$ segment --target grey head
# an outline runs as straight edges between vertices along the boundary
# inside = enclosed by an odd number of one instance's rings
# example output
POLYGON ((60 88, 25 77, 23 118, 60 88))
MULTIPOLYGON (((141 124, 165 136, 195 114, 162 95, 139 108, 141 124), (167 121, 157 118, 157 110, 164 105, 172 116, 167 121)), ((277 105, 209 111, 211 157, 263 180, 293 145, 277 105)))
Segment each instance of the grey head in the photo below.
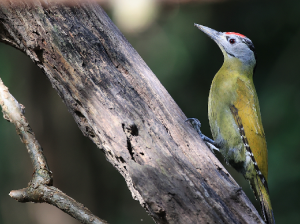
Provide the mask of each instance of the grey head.
POLYGON ((221 49, 224 55, 225 59, 228 56, 230 60, 231 57, 236 58, 243 62, 244 65, 252 66, 255 67, 256 63, 256 55, 254 46, 251 40, 245 36, 241 34, 233 32, 219 32, 211 28, 196 24, 194 24, 195 26, 206 34, 212 39, 216 42, 221 49))

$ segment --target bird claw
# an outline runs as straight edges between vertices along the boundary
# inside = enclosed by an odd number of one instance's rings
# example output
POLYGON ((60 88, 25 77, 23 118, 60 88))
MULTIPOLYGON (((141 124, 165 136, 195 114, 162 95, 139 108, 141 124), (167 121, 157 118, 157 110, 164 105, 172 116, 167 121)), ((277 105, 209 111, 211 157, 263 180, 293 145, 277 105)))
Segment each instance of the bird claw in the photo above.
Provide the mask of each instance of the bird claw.
POLYGON ((193 127, 195 129, 202 139, 213 153, 215 151, 213 150, 219 151, 218 147, 214 140, 211 139, 203 134, 202 133, 200 129, 201 127, 201 122, 196 118, 189 118, 185 120, 185 122, 189 121, 193 127))

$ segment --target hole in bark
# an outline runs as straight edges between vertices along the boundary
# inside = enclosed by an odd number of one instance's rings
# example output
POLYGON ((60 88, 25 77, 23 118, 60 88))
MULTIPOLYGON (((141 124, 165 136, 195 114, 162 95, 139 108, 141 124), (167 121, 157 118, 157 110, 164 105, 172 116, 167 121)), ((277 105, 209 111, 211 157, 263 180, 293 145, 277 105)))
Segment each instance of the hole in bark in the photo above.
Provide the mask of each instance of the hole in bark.
POLYGON ((116 157, 117 160, 122 163, 125 163, 125 159, 124 161, 123 157, 116 157))
POLYGON ((39 47, 36 48, 32 50, 35 52, 35 53, 40 63, 43 63, 44 61, 43 54, 44 50, 39 47))
POLYGON ((132 124, 128 127, 129 126, 125 127, 125 125, 123 122, 122 125, 123 130, 128 137, 127 133, 131 134, 133 136, 138 136, 138 129, 136 125, 137 124, 132 124))
POLYGON ((133 136, 138 136, 138 129, 136 125, 134 124, 133 123, 130 127, 131 133, 133 136))
POLYGON ((74 111, 77 116, 81 118, 82 118, 86 117, 79 111, 74 111))
POLYGON ((86 121, 86 118, 85 117, 80 111, 76 110, 74 112, 75 114, 79 119, 82 124, 80 125, 85 125, 86 121))
POLYGON ((95 136, 95 135, 94 131, 89 127, 87 126, 85 127, 87 135, 91 137, 92 138, 96 137, 95 136))

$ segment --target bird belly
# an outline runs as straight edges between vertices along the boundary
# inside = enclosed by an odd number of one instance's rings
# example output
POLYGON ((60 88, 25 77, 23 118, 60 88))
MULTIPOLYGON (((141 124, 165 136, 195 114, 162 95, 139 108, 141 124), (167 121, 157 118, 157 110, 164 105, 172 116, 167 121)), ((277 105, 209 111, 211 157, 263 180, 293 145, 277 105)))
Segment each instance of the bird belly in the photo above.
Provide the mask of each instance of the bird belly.
POLYGON ((251 165, 251 158, 247 153, 238 128, 236 124, 233 116, 230 110, 230 104, 228 103, 221 102, 219 98, 214 97, 210 97, 208 110, 209 114, 209 119, 211 130, 213 137, 214 141, 220 146, 220 152, 224 158, 226 162, 234 168, 245 176, 247 172, 252 170, 251 165), (210 99, 215 99, 219 101, 217 103, 210 99))

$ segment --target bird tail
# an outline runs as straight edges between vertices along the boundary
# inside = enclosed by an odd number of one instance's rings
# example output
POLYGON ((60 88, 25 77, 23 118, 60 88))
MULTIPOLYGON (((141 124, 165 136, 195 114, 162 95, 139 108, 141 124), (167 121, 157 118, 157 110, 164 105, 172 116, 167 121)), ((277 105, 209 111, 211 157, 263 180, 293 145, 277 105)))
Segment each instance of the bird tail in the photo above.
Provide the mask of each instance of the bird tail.
POLYGON ((275 224, 275 220, 272 207, 271 204, 267 182, 266 183, 265 179, 261 179, 257 174, 253 181, 250 181, 256 197, 260 202, 260 204, 263 216, 266 223, 267 224, 275 224), (265 182, 263 184, 262 180, 265 182))

